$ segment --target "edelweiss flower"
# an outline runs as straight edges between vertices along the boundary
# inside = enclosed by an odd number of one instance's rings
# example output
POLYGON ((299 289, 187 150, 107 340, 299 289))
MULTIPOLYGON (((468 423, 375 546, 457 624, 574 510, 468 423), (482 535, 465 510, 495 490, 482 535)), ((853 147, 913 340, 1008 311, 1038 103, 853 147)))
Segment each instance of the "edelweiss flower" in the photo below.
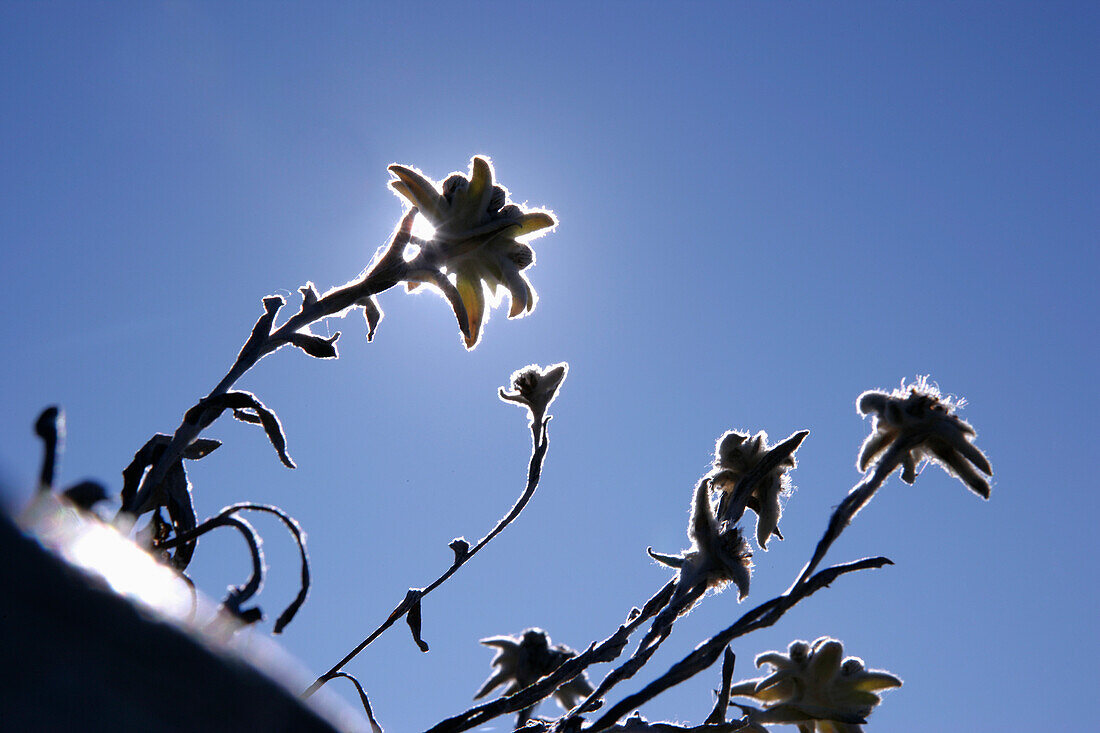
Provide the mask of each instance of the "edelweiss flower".
MULTIPOLYGON (((522 638, 503 636, 482 639, 480 643, 498 648, 498 651, 491 664, 498 668, 483 685, 473 699, 479 699, 504 683, 510 683, 503 694, 510 695, 527 687, 552 672, 575 655, 575 651, 564 645, 552 646, 548 635, 541 629, 533 628, 525 631, 522 638)), ((594 691, 583 673, 556 689, 554 696, 565 710, 571 710, 580 699, 586 697, 594 691)), ((524 723, 530 713, 530 709, 520 715, 524 723)))
POLYGON ((907 448, 897 463, 903 467, 902 479, 911 485, 916 480, 918 462, 925 460, 937 463, 982 498, 990 498, 990 483, 979 472, 992 476, 992 467, 986 456, 970 441, 977 434, 970 425, 952 413, 956 405, 925 378, 921 377, 916 383, 890 392, 868 391, 861 394, 856 404, 860 416, 874 415, 872 431, 863 444, 857 462, 859 470, 865 472, 870 464, 895 443, 907 448))
POLYGON ((865 669, 863 661, 856 657, 843 658, 842 642, 823 636, 811 644, 804 641, 793 641, 786 655, 776 651, 761 654, 756 660, 756 666, 770 665, 774 672, 768 676, 739 683, 731 687, 730 695, 752 698, 767 704, 763 710, 742 706, 747 712, 748 730, 763 731, 762 723, 783 723, 796 724, 802 733, 858 733, 866 717, 882 699, 873 691, 902 686, 902 681, 886 671, 865 669))
POLYGON ((697 486, 693 501, 693 511, 687 534, 693 543, 690 549, 676 556, 654 552, 651 547, 647 550, 651 557, 663 564, 679 569, 679 579, 676 596, 684 596, 700 580, 706 583, 706 587, 720 591, 731 581, 739 588, 739 600, 744 599, 749 589, 751 562, 751 554, 739 528, 717 520, 709 499, 709 480, 703 479, 697 486))
MULTIPOLYGON (((728 431, 717 440, 712 473, 708 474, 714 488, 724 492, 729 496, 740 479, 758 465, 772 447, 767 445, 767 432, 761 431, 751 438, 747 433, 728 431)), ((783 539, 778 527, 781 510, 780 496, 790 489, 790 480, 786 473, 796 467, 795 458, 791 454, 756 483, 746 506, 757 514, 756 539, 759 547, 766 550, 766 544, 772 534, 783 539)))
POLYGON ((530 412, 533 423, 540 423, 549 405, 556 398, 558 390, 568 371, 568 363, 562 362, 543 369, 533 364, 513 373, 511 379, 514 392, 508 393, 501 387, 499 394, 501 399, 526 406, 530 412))
MULTIPOLYGON (((420 249, 426 271, 419 275, 444 289, 461 323, 467 349, 472 349, 478 342, 481 328, 487 317, 485 287, 490 292, 493 306, 498 302, 501 288, 508 290, 511 302, 509 318, 520 317, 534 308, 537 296, 521 271, 534 263, 534 253, 528 245, 517 240, 556 225, 556 220, 549 212, 538 210, 527 211, 508 201, 508 190, 493 183, 493 169, 487 158, 473 157, 469 177, 456 173, 446 179, 441 188, 412 168, 393 164, 388 169, 398 178, 390 183, 393 190, 409 201, 435 228, 435 236, 420 249), (445 273, 448 285, 453 274, 453 293, 437 276, 445 273)), ((414 269, 408 286, 412 289, 421 284, 414 269)))

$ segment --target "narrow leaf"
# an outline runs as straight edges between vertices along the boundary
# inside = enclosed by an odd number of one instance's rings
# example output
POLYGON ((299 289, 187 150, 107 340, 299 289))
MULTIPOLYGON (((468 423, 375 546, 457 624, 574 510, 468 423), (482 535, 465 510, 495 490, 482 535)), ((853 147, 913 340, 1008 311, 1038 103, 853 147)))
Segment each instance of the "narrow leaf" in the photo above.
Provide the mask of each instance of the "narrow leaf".
POLYGON ((338 353, 335 343, 341 332, 336 332, 333 336, 327 339, 308 333, 296 332, 288 335, 288 341, 293 345, 301 349, 312 357, 325 359, 332 358, 338 358, 338 353))
POLYGON ((423 640, 421 636, 421 590, 410 589, 406 598, 406 602, 411 601, 411 605, 406 616, 406 620, 411 631, 414 641, 422 652, 429 652, 429 647, 423 640))
MULTIPOLYGON (((175 536, 179 536, 196 529, 196 519, 190 487, 182 461, 178 461, 169 469, 163 484, 166 491, 166 504, 175 536)), ((197 539, 180 545, 172 557, 172 564, 182 573, 190 563, 197 544, 197 539)))
POLYGON ((183 452, 183 457, 190 460, 198 460, 208 455, 223 444, 219 441, 212 439, 198 438, 191 443, 183 452))
POLYGON ((722 682, 714 708, 704 723, 708 725, 716 725, 725 722, 726 715, 729 703, 732 675, 735 663, 735 656, 728 645, 724 651, 723 662, 721 676, 722 682))
POLYGON ((368 698, 363 688, 357 679, 349 673, 343 672, 336 672, 329 677, 329 679, 340 677, 350 680, 357 690, 360 696, 361 701, 371 726, 373 733, 384 733, 382 728, 375 718, 368 698))
POLYGON ((223 394, 201 400, 198 404, 191 408, 185 416, 186 421, 205 427, 210 424, 226 409, 232 409, 235 418, 242 421, 261 424, 284 465, 292 469, 296 467, 286 451, 286 440, 277 416, 251 393, 244 391, 230 391, 223 394))

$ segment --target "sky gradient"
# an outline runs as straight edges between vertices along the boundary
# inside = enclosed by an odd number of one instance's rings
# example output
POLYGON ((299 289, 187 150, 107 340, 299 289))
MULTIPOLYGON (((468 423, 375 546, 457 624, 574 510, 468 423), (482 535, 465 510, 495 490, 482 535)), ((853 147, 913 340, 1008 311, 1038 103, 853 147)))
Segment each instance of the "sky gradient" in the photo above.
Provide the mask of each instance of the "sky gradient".
MULTIPOLYGON (((311 598, 280 640, 309 669, 320 674, 374 628, 411 587, 428 584, 450 563, 452 537, 481 538, 522 492, 530 441, 523 412, 495 397, 514 369, 568 360, 571 371, 556 402, 542 486, 520 519, 423 605, 425 655, 398 625, 347 667, 362 680, 387 731, 417 731, 468 707, 493 658, 477 639, 537 627, 576 649, 603 638, 670 577, 644 550, 682 550, 692 490, 725 429, 767 430, 774 440, 808 428, 781 525, 785 539, 756 554, 751 596, 740 606, 733 592, 708 598, 683 620, 649 667, 611 696, 633 693, 751 605, 785 590, 811 553, 832 508, 859 479, 854 457, 870 426, 853 409, 858 394, 925 374, 968 403, 962 412, 995 467, 992 499, 985 503, 933 466, 911 487, 893 477, 832 550, 833 563, 884 554, 897 565, 844 578, 791 611, 777 626, 738 642, 735 680, 757 676, 752 657, 795 640, 835 635, 851 653, 906 680, 871 716, 868 731, 1030 731, 1044 718, 1069 731, 1094 723, 1096 625, 1097 490, 1076 472, 1096 435, 1097 236, 1100 231, 1100 11, 1092 3, 624 3, 547 4, 2 3, 0 11, 0 239, 3 249, 0 475, 14 504, 30 493, 40 456, 30 425, 46 404, 62 404, 70 426, 61 483, 92 477, 120 488, 120 471, 153 432, 172 432, 184 411, 224 375, 271 292, 289 297, 309 279, 322 291, 356 277, 402 215, 402 202, 387 189, 389 163, 412 164, 439 181, 486 154, 515 199, 555 211, 560 227, 534 243, 537 309, 521 321, 494 310, 477 350, 467 353, 445 301, 433 294, 384 293, 385 318, 370 345, 360 316, 328 322, 343 334, 335 363, 280 350, 239 382, 280 415, 298 470, 283 468, 258 429, 223 419, 208 432, 226 445, 190 470, 200 517, 238 500, 279 504, 308 530, 315 582, 311 598)), ((202 541, 191 574, 213 596, 246 577, 248 560, 236 537, 202 541)), ((277 525, 258 520, 271 572, 260 602, 271 618, 295 593, 296 551, 277 525)), ((644 706, 646 717, 700 723, 710 710, 718 667, 644 706)))

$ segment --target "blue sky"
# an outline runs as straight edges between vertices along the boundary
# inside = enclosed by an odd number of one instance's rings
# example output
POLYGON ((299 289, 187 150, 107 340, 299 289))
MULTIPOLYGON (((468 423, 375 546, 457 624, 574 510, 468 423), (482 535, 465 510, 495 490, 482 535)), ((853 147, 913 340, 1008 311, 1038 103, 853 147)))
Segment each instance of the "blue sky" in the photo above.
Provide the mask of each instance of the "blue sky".
MULTIPOLYGON (((40 458, 30 425, 45 404, 63 404, 70 424, 62 481, 94 477, 120 487, 119 471, 151 433, 170 430, 227 369, 270 292, 287 295, 310 279, 322 290, 355 277, 398 220, 402 203, 386 189, 388 163, 412 164, 438 180, 484 153, 516 199, 555 210, 561 226, 535 243, 538 309, 522 321, 494 311, 478 349, 466 354, 445 302, 433 294, 383 294, 386 317, 370 345, 359 317, 329 323, 343 334, 336 363, 281 351, 241 380, 281 416, 298 470, 282 468, 258 430, 220 422, 209 431, 226 445, 190 471, 201 516, 240 499, 279 504, 308 529, 316 586, 282 643, 319 674, 382 620, 410 586, 426 585, 449 563, 452 537, 480 538, 521 492, 529 444, 523 413, 494 396, 515 368, 568 360, 571 373, 555 406, 544 483, 521 519, 424 604, 425 655, 396 627, 352 663, 388 731, 418 730, 465 708, 488 673, 491 654, 477 639, 538 626, 575 648, 604 637, 669 577, 643 551, 682 549, 692 486, 707 469, 716 437, 729 428, 765 429, 776 439, 809 428, 781 525, 786 539, 757 554, 750 604, 784 590, 810 554, 831 509, 859 478, 853 459, 869 427, 853 410, 859 392, 925 374, 969 403, 963 412, 995 467, 992 501, 985 503, 935 468, 910 487, 893 478, 831 552, 833 562, 886 554, 896 566, 844 579, 794 610, 778 626, 739 642, 736 679, 755 676, 751 658, 797 638, 840 637, 849 652, 906 680, 874 713, 869 730, 1026 731, 1048 716, 1066 730, 1091 725, 1098 636, 1095 629, 1096 492, 1087 475, 1095 412, 1097 233, 1100 229, 1100 12, 1090 3, 602 4, 597 5, 156 3, 7 3, 0 6, 0 227, 3 255, 0 471, 15 500, 28 494, 40 458)), ((632 693, 740 613, 732 592, 696 607, 646 670, 618 690, 632 693)), ((236 538, 214 537, 199 547, 193 577, 214 596, 248 572, 236 538)), ((271 616, 294 594, 296 554, 278 528, 259 521, 272 572, 261 600, 271 616)), ((717 667, 644 707, 648 718, 701 722, 709 710, 717 667)))

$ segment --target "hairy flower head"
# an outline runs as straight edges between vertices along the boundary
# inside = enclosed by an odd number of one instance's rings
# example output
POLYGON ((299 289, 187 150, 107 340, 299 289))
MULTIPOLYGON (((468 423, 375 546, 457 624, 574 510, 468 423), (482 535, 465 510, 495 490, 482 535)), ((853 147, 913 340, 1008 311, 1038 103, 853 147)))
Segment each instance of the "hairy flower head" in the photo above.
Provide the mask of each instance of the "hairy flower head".
POLYGON ((977 434, 970 425, 953 413, 958 404, 945 396, 924 376, 913 384, 888 392, 874 390, 862 393, 856 403, 860 416, 873 415, 872 432, 863 443, 857 462, 858 469, 865 472, 873 461, 887 453, 891 447, 898 446, 900 453, 891 471, 899 464, 902 468, 902 479, 911 485, 916 479, 919 464, 923 459, 935 463, 983 498, 988 499, 991 491, 987 476, 992 476, 992 467, 986 456, 971 441, 977 434))
MULTIPOLYGON (((761 431, 754 436, 736 431, 728 431, 719 438, 716 445, 712 472, 708 475, 714 488, 727 493, 733 492, 739 480, 755 468, 773 446, 767 444, 767 432, 761 431)), ((757 514, 756 539, 759 547, 766 550, 767 541, 773 533, 782 540, 778 525, 782 510, 780 496, 789 492, 791 486, 788 472, 797 466, 793 453, 781 461, 770 471, 756 482, 745 506, 757 514)))
POLYGON ((719 521, 709 500, 710 482, 704 478, 697 486, 693 499, 691 520, 688 529, 688 536, 693 546, 679 555, 667 555, 648 549, 649 555, 660 563, 679 569, 678 595, 687 594, 696 583, 703 582, 706 588, 721 592, 730 582, 738 587, 740 601, 748 595, 752 564, 752 554, 739 528, 728 523, 719 521))
POLYGON ((756 659, 757 668, 767 664, 772 670, 768 676, 739 683, 730 688, 732 696, 749 697, 765 704, 764 710, 744 707, 748 712, 749 730, 761 731, 764 723, 782 723, 797 724, 803 733, 858 733, 867 716, 881 700, 876 691, 901 686, 903 681, 888 672, 867 669, 859 657, 845 657, 842 643, 829 637, 821 637, 811 644, 804 641, 794 641, 786 654, 774 650, 760 655, 756 659))
MULTIPOLYGON (((479 690, 473 699, 479 699, 503 684, 509 683, 504 694, 509 695, 525 688, 552 672, 575 655, 575 651, 564 645, 552 645, 549 637, 543 629, 533 628, 526 630, 521 637, 501 636, 482 639, 481 644, 494 647, 498 650, 491 663, 496 669, 479 690)), ((583 673, 556 689, 554 696, 565 710, 571 710, 579 700, 592 693, 593 689, 583 673)))
POLYGON ((389 169, 397 179, 390 182, 391 188, 420 212, 436 230, 432 239, 422 243, 417 267, 410 274, 408 283, 411 290, 425 282, 431 282, 441 289, 450 302, 460 323, 467 348, 472 350, 479 341, 481 327, 487 319, 486 291, 493 306, 497 303, 504 289, 509 293, 511 304, 509 318, 521 317, 534 308, 537 296, 522 271, 535 263, 534 251, 521 241, 538 236, 558 223, 550 211, 528 210, 510 202, 508 190, 495 184, 492 166, 488 158, 477 156, 472 159, 469 174, 453 173, 439 186, 413 168, 394 164, 389 169))
POLYGON ((568 363, 563 362, 543 368, 533 364, 525 367, 513 373, 511 379, 512 392, 506 392, 502 387, 499 391, 499 395, 502 400, 513 402, 527 407, 534 423, 541 422, 549 405, 553 402, 563 381, 568 372, 568 363))

